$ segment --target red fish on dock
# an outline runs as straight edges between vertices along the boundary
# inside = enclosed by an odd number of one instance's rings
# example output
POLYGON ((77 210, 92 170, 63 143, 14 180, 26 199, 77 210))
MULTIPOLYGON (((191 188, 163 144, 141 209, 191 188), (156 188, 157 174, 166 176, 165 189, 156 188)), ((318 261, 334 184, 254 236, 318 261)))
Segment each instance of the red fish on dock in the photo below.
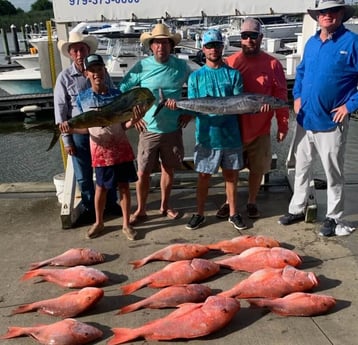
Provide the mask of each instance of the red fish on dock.
POLYGON ((225 297, 246 298, 262 297, 267 298, 280 297, 295 292, 301 292, 309 290, 317 286, 318 284, 318 280, 316 276, 313 272, 306 272, 287 265, 285 268, 264 268, 253 273, 247 278, 240 282, 230 289, 217 294, 225 297))
POLYGON ((94 286, 98 286, 103 284, 108 281, 108 277, 101 271, 91 267, 83 266, 76 266, 71 268, 61 269, 41 269, 32 270, 27 272, 22 276, 21 280, 27 280, 36 277, 41 277, 43 280, 54 283, 63 287, 76 288, 80 288, 94 286))
POLYGON ((284 298, 274 298, 270 299, 266 298, 252 299, 248 300, 250 306, 255 307, 267 308, 274 313, 283 316, 311 316, 320 315, 326 313, 336 305, 336 300, 332 296, 315 294, 300 292, 296 292, 283 297, 284 298))
POLYGON ((283 268, 287 265, 295 267, 299 266, 302 262, 301 258, 294 251, 280 247, 269 248, 259 247, 254 247, 246 250, 240 254, 236 255, 220 260, 214 261, 221 266, 227 267, 233 270, 238 271, 254 272, 260 269, 268 267, 275 268, 283 268))
POLYGON ((64 294, 61 296, 56 298, 44 300, 22 305, 13 310, 12 314, 24 313, 37 310, 39 313, 64 318, 74 317, 95 305, 103 296, 104 292, 101 288, 91 287, 86 287, 78 291, 75 291, 64 294))
POLYGON ((130 328, 113 328, 114 337, 108 341, 107 345, 112 345, 121 344, 143 336, 146 340, 161 340, 184 339, 191 339, 201 337, 215 332, 226 326, 233 318, 240 309, 240 302, 233 298, 228 298, 217 296, 209 296, 204 303, 185 303, 176 310, 165 317, 149 322, 140 327, 132 329, 130 328))
POLYGON ((127 295, 147 285, 150 287, 159 288, 173 285, 184 284, 188 284, 201 281, 210 277, 219 272, 220 266, 213 262, 205 259, 195 258, 194 259, 177 261, 169 264, 161 270, 155 272, 142 279, 139 280, 121 287, 123 294, 127 295))
POLYGON ((123 314, 131 312, 137 310, 141 308, 150 308, 155 309, 171 307, 176 307, 181 304, 190 302, 194 303, 206 301, 206 298, 212 294, 212 290, 208 287, 204 285, 200 284, 183 284, 181 285, 169 286, 150 296, 149 297, 135 303, 125 306, 119 310, 118 314, 123 314))
POLYGON ((71 267, 81 265, 92 265, 104 262, 106 257, 101 253, 93 249, 89 248, 72 248, 61 254, 52 258, 39 262, 35 262, 30 265, 30 269, 33 270, 47 265, 54 266, 60 266, 71 267))
POLYGON ((184 244, 173 244, 166 247, 155 252, 140 260, 130 262, 130 264, 134 265, 134 269, 138 268, 142 266, 151 261, 157 260, 168 261, 190 260, 191 259, 203 256, 205 254, 209 251, 209 248, 203 245, 197 244, 186 243, 184 244))
POLYGON ((234 238, 230 240, 225 240, 212 244, 208 244, 207 247, 212 250, 219 250, 225 253, 240 254, 245 250, 254 247, 264 247, 268 248, 279 247, 280 243, 276 240, 270 237, 260 235, 256 236, 250 235, 243 235, 234 238))
POLYGON ((37 340, 40 343, 46 345, 81 345, 89 343, 102 337, 103 332, 97 328, 88 324, 72 319, 65 319, 55 323, 47 325, 41 325, 29 327, 9 327, 8 332, 0 337, 0 339, 8 339, 23 336, 30 336, 37 340))

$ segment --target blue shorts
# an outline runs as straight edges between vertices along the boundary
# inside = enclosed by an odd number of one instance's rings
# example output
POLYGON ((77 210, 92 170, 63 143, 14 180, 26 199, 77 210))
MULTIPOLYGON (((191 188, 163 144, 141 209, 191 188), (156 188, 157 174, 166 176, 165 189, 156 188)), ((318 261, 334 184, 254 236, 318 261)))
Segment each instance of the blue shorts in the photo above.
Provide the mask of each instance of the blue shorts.
POLYGON ((119 183, 127 183, 136 182, 138 179, 134 163, 133 161, 129 161, 131 162, 126 162, 116 165, 101 167, 95 167, 96 180, 96 184, 101 187, 108 189, 117 188, 119 183))
POLYGON ((239 170, 243 168, 244 164, 243 157, 242 148, 230 149, 210 149, 206 148, 199 144, 195 146, 194 157, 195 170, 198 172, 208 174, 214 174, 218 172, 220 167, 226 170, 239 170))

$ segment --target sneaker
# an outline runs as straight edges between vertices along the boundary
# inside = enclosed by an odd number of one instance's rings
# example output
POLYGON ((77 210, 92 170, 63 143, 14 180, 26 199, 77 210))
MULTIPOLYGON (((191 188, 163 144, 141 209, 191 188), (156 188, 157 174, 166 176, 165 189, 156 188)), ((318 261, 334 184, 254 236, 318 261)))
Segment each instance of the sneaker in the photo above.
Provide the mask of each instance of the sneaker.
POLYGON ((246 224, 244 223, 240 214, 235 214, 235 215, 228 218, 228 222, 232 224, 237 230, 243 230, 247 228, 246 224))
POLYGON ((337 225, 335 220, 331 218, 326 218, 321 227, 319 235, 327 237, 335 236, 337 234, 335 233, 336 225, 337 225))
POLYGON ((203 224, 205 223, 205 217, 198 214, 193 214, 190 220, 185 227, 185 228, 190 230, 194 230, 198 228, 203 224))
POLYGON ((255 219, 260 217, 260 214, 257 208, 256 204, 247 204, 247 216, 250 218, 255 219))
POLYGON ((225 203, 221 205, 216 214, 216 217, 222 219, 227 219, 229 216, 229 212, 230 212, 229 208, 229 204, 227 203, 225 203))
POLYGON ((294 214, 288 213, 287 214, 279 218, 278 223, 282 225, 290 225, 304 220, 305 219, 305 215, 302 213, 298 214, 294 214))
POLYGON ((136 239, 137 232, 131 227, 130 226, 126 228, 124 228, 123 226, 122 231, 126 236, 128 240, 132 241, 136 239))

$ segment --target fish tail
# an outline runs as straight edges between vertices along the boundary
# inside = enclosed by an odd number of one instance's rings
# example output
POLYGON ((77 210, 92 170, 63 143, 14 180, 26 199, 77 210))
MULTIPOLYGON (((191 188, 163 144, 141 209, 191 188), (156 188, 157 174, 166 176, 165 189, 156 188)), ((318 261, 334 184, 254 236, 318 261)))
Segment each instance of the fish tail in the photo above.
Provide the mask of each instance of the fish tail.
POLYGON ((47 148, 46 152, 50 150, 54 147, 57 142, 59 138, 61 133, 60 132, 60 131, 57 126, 54 129, 53 136, 48 148, 47 148))
POLYGON ((265 306, 264 301, 261 299, 247 299, 247 301, 249 304, 251 308, 261 308, 265 306))
POLYGON ((38 276, 38 270, 33 270, 26 272, 21 278, 20 280, 27 280, 32 278, 38 276))
POLYGON ((124 314, 129 313, 141 308, 141 301, 140 301, 136 303, 135 303, 125 306, 122 308, 117 312, 117 315, 122 314, 124 314))
POLYGON ((112 345, 121 344, 137 338, 139 335, 136 331, 136 330, 128 328, 112 328, 111 330, 114 334, 114 335, 107 343, 107 345, 112 345))
POLYGON ((141 282, 140 281, 136 281, 138 282, 135 282, 125 285, 119 288, 121 289, 123 294, 126 295, 128 295, 137 290, 141 288, 142 286, 141 282))
POLYGON ((146 264, 146 261, 142 259, 143 260, 137 260, 129 262, 129 263, 133 265, 133 269, 137 269, 137 268, 141 267, 146 264))
POLYGON ((31 311, 32 309, 30 304, 25 304, 27 305, 22 305, 18 307, 13 310, 12 310, 11 314, 13 315, 16 314, 25 313, 31 311))
POLYGON ((7 333, 1 336, 0 335, 0 339, 8 339, 18 337, 23 335, 26 334, 23 327, 9 327, 7 333))
POLYGON ((34 270, 39 268, 47 264, 42 262, 41 262, 37 262, 35 263, 31 263, 29 267, 29 270, 34 270))

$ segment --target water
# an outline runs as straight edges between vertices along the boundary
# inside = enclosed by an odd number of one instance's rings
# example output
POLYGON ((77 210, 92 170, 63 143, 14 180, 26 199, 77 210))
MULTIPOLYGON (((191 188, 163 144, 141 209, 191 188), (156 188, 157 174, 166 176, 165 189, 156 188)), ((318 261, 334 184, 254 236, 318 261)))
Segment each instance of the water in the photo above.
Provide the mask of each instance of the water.
MULTIPOLYGON (((38 124, 48 124, 48 129, 36 129, 24 124, 22 119, 1 120, 0 125, 0 183, 33 182, 52 182, 55 175, 64 171, 60 145, 56 144, 54 148, 48 152, 45 152, 52 138, 53 131, 52 130, 53 114, 50 112, 42 116, 38 124)), ((358 119, 353 117, 350 123, 345 167, 347 182, 351 182, 351 178, 355 178, 357 167, 356 158, 358 146, 358 119)), ((283 143, 277 143, 275 140, 277 128, 273 119, 272 132, 272 152, 277 154, 277 169, 272 173, 277 176, 284 176, 286 171, 285 164, 289 148, 293 134, 293 130, 295 123, 293 114, 291 114, 290 121, 290 129, 287 138, 283 143)), ((187 128, 183 130, 185 153, 187 157, 193 156, 194 138, 194 122, 191 122, 187 128)), ((132 129, 126 132, 136 153, 137 148, 138 136, 136 130, 132 129)), ((322 175, 322 169, 319 159, 315 165, 315 172, 322 175)))

